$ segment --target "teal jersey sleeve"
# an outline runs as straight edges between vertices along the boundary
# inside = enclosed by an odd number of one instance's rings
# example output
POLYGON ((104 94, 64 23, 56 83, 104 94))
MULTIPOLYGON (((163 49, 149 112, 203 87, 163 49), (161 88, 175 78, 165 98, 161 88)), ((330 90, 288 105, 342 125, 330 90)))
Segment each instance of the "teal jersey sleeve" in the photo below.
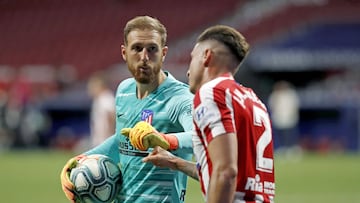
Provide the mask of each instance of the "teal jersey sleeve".
POLYGON ((119 164, 123 177, 123 183, 122 188, 117 197, 116 202, 130 203, 183 203, 185 199, 187 180, 187 176, 183 173, 169 169, 156 167, 149 163, 143 163, 142 160, 152 149, 145 151, 139 151, 132 146, 128 138, 120 134, 122 128, 133 127, 138 121, 146 121, 156 128, 159 132, 175 134, 179 141, 179 149, 172 152, 173 154, 187 160, 192 160, 192 143, 191 139, 193 126, 191 113, 193 96, 190 92, 188 86, 172 77, 170 73, 166 72, 167 76, 166 80, 154 91, 150 95, 143 99, 137 99, 136 94, 136 83, 134 79, 127 79, 119 84, 116 94, 116 134, 109 138, 99 146, 88 151, 87 154, 93 154, 97 153, 107 155, 119 164))
POLYGON ((119 143, 118 138, 116 135, 113 135, 105 140, 103 143, 92 149, 84 153, 87 155, 94 154, 100 154, 105 155, 109 157, 114 161, 117 163, 119 162, 118 143, 119 143))
POLYGON ((193 130, 192 115, 191 110, 192 112, 192 95, 191 95, 187 97, 181 96, 174 96, 174 100, 177 104, 173 106, 175 114, 174 119, 177 120, 184 129, 184 132, 173 133, 177 138, 179 142, 179 147, 176 151, 180 153, 181 152, 187 152, 192 153, 192 136, 193 130))

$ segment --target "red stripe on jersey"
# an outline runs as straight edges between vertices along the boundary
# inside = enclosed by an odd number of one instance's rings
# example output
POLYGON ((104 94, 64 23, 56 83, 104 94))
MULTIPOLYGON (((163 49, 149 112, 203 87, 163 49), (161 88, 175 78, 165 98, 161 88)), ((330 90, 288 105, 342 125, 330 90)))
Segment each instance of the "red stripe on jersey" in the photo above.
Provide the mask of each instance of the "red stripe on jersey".
POLYGON ((206 143, 206 149, 208 144, 213 138, 213 134, 212 136, 211 128, 208 126, 206 126, 204 130, 204 134, 208 136, 205 137, 206 141, 207 145, 206 143))
MULTIPOLYGON (((202 151, 206 154, 204 155, 206 156, 202 157, 206 159, 199 162, 206 162, 207 168, 207 170, 204 169, 204 164, 197 163, 197 167, 198 171, 199 179, 200 184, 203 195, 205 196, 207 190, 208 184, 206 184, 207 181, 211 175, 212 171, 212 164, 210 160, 210 155, 209 157, 207 146, 207 141, 203 138, 207 138, 205 137, 199 136, 196 140, 200 141, 201 145, 201 146, 205 149, 200 151, 202 151), (203 172, 204 170, 204 174, 203 172)), ((198 128, 195 128, 196 131, 198 135, 201 135, 201 133, 198 128)), ((211 129, 207 127, 206 127, 205 131, 209 131, 211 129)), ((193 147, 196 148, 198 147, 193 147)))

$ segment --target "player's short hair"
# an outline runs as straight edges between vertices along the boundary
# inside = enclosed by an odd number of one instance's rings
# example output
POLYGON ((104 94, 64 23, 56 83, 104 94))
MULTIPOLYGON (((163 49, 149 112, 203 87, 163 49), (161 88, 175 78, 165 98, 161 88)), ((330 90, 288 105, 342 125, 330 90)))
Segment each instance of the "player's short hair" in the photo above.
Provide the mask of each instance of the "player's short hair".
POLYGON ((161 38, 161 46, 165 46, 166 45, 167 35, 167 31, 164 25, 157 19, 153 17, 147 16, 138 16, 128 21, 124 29, 124 44, 127 45, 128 41, 127 42, 127 37, 130 32, 136 29, 143 30, 150 29, 148 30, 153 30, 157 31, 160 34, 161 38))
POLYGON ((249 45, 246 40, 244 36, 239 32, 233 28, 229 26, 223 25, 216 25, 208 28, 203 32, 200 35, 197 40, 197 42, 202 42, 208 40, 215 40, 223 44, 227 47, 240 63, 241 63, 247 54, 249 50, 249 45))

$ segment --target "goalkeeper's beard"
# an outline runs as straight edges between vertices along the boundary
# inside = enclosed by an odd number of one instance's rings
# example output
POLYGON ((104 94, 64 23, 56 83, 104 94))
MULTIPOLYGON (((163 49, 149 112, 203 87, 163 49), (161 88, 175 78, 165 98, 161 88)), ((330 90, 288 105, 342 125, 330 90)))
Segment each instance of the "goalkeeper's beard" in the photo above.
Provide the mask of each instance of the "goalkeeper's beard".
POLYGON ((131 71, 133 76, 137 82, 138 82, 142 84, 151 84, 151 83, 156 81, 156 77, 159 76, 160 71, 162 66, 152 67, 146 64, 137 67, 131 71), (146 71, 145 69, 144 71, 143 67, 147 67, 146 71))

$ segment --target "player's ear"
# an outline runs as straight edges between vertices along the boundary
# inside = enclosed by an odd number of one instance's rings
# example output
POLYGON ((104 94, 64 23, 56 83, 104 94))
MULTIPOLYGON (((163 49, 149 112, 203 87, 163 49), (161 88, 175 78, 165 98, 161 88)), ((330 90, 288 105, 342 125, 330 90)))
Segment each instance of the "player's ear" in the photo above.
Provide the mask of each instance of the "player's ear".
POLYGON ((165 45, 162 49, 162 62, 164 62, 166 56, 168 51, 168 47, 166 46, 165 45))
POLYGON ((209 49, 205 49, 203 59, 205 68, 206 67, 208 67, 212 58, 212 51, 209 49))
POLYGON ((121 45, 121 54, 124 61, 126 62, 126 49, 125 45, 121 45))

